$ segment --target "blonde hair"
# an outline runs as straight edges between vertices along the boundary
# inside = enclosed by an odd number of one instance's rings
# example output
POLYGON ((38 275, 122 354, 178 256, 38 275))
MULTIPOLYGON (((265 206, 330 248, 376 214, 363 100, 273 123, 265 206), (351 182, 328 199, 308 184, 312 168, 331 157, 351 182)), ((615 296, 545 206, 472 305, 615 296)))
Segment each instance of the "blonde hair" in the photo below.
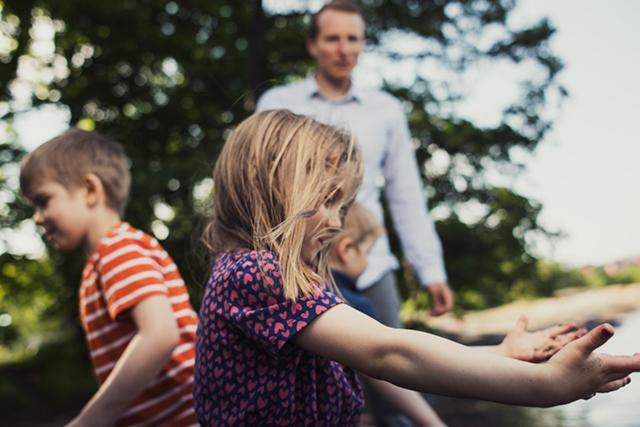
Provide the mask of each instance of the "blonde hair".
POLYGON ((337 187, 341 187, 345 206, 354 199, 362 179, 362 163, 360 151, 353 138, 346 132, 285 110, 258 112, 242 122, 227 140, 214 169, 214 194, 211 218, 204 231, 203 241, 214 257, 225 251, 242 248, 273 251, 279 257, 285 297, 291 299, 311 295, 330 277, 326 249, 320 251, 315 269, 303 260, 301 254, 305 229, 305 219, 313 215, 337 187))
POLYGON ((352 239, 355 244, 359 244, 370 238, 376 239, 385 233, 384 228, 367 208, 360 203, 356 202, 350 206, 343 223, 343 229, 333 240, 334 244, 344 238, 348 237, 352 239))
POLYGON ((105 190, 107 206, 122 215, 126 206, 129 194, 130 182, 129 161, 121 145, 103 135, 96 132, 89 132, 76 128, 71 128, 60 135, 48 141, 26 156, 21 163, 20 180, 21 191, 27 198, 31 198, 35 185, 47 180, 53 180, 68 188, 81 185, 83 178, 88 174, 93 173, 100 179, 105 190))

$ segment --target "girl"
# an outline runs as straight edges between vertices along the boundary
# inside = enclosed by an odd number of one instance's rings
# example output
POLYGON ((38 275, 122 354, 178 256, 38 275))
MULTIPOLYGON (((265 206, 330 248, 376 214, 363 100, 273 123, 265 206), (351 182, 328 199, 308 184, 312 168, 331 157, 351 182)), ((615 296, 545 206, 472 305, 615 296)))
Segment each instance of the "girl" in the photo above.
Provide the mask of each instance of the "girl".
POLYGON ((592 354, 613 335, 613 328, 605 323, 562 349, 545 364, 535 365, 465 346, 423 332, 388 328, 341 302, 329 277, 326 248, 340 230, 344 213, 353 200, 362 177, 361 152, 347 133, 286 111, 269 111, 255 114, 240 124, 225 144, 214 171, 215 190, 212 217, 203 237, 215 259, 202 303, 198 333, 194 394, 196 412, 202 425, 294 425, 348 426, 357 424, 363 405, 361 390, 352 368, 368 376, 420 391, 524 405, 551 406, 617 389, 629 383, 629 374, 640 369, 640 356, 620 357, 592 354))

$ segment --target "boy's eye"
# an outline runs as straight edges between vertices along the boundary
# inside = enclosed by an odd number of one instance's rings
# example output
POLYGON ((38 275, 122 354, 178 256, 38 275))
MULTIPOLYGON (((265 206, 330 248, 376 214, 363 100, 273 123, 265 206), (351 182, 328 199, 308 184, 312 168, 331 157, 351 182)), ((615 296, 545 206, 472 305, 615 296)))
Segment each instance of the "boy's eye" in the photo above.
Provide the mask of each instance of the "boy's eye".
POLYGON ((46 206, 48 202, 49 198, 45 196, 36 196, 33 200, 33 206, 38 209, 46 207, 46 206))

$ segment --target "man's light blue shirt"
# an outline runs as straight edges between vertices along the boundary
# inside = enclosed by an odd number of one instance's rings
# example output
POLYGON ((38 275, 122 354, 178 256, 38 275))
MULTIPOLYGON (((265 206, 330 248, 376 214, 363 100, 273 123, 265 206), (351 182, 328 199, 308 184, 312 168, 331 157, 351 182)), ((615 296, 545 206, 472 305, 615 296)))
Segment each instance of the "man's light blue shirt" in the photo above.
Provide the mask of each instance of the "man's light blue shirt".
MULTIPOLYGON (((382 224, 383 212, 380 196, 383 189, 403 251, 423 285, 447 281, 442 254, 441 244, 427 209, 426 199, 418 170, 405 114, 399 102, 389 94, 375 89, 359 89, 354 87, 341 99, 333 101, 326 99, 320 93, 315 79, 312 74, 307 79, 284 86, 276 87, 266 92, 258 102, 257 111, 276 109, 287 109, 295 113, 310 116, 321 122, 346 129, 354 135, 362 147, 364 159, 364 179, 357 200, 369 209, 382 224)), ((387 236, 383 236, 374 245, 369 255, 368 268, 358 281, 358 288, 365 289, 373 284, 389 271, 397 268, 399 264, 391 252, 387 236)))

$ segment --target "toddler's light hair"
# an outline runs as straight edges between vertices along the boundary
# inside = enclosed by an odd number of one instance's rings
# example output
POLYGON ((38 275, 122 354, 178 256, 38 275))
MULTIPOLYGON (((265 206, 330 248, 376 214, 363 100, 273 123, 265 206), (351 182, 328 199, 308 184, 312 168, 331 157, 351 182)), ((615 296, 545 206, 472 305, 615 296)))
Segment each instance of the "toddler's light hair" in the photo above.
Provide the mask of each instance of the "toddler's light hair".
POLYGON ((370 210, 360 203, 355 202, 349 208, 343 223, 343 229, 332 241, 336 243, 347 237, 351 238, 357 246, 369 238, 376 239, 385 233, 384 228, 378 221, 370 210))
POLYGON ((337 188, 341 189, 345 206, 352 202, 362 181, 362 165, 361 152, 351 135, 346 132, 285 110, 272 110, 254 114, 241 123, 227 140, 214 169, 214 194, 211 218, 204 231, 203 241, 214 257, 227 250, 242 248, 274 251, 279 258, 284 286, 284 295, 289 299, 313 295, 330 275, 326 248, 320 251, 315 268, 305 262, 301 255, 305 229, 305 219, 313 215, 337 188))

